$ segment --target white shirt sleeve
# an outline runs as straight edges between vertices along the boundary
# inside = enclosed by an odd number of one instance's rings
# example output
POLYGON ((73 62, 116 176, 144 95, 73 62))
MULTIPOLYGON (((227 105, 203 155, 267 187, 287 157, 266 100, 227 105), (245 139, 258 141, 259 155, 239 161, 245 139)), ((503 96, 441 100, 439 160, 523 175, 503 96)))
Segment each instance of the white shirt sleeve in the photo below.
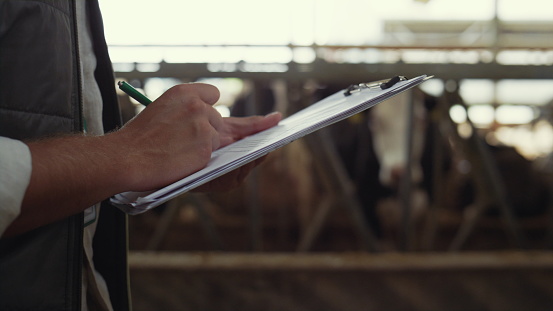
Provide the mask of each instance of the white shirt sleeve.
POLYGON ((14 219, 19 215, 23 198, 30 181, 32 166, 30 150, 23 142, 4 137, 0 137, 0 228, 0 237, 14 219))

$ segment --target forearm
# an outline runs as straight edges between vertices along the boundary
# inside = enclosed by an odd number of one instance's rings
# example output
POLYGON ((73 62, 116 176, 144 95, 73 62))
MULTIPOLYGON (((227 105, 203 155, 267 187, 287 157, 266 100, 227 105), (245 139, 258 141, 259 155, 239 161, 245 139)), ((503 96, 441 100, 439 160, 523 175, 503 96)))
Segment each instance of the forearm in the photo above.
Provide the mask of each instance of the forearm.
POLYGON ((92 205, 117 193, 125 190, 129 183, 124 170, 130 168, 126 157, 120 155, 117 146, 117 141, 114 136, 87 137, 78 135, 56 138, 26 143, 31 151, 32 165, 31 179, 23 200, 19 217, 6 229, 6 235, 17 234, 64 218, 78 213, 92 205))

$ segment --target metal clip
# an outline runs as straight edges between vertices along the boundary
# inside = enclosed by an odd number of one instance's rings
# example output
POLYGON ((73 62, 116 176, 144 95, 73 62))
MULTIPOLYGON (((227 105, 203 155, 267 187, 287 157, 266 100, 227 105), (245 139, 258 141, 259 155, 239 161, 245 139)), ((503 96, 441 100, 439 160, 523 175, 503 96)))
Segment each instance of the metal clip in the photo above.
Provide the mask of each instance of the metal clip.
POLYGON ((345 96, 349 96, 355 92, 359 92, 365 89, 379 88, 383 90, 391 87, 400 81, 405 81, 408 79, 403 76, 396 76, 389 79, 386 79, 368 83, 355 84, 348 87, 344 93, 345 96))

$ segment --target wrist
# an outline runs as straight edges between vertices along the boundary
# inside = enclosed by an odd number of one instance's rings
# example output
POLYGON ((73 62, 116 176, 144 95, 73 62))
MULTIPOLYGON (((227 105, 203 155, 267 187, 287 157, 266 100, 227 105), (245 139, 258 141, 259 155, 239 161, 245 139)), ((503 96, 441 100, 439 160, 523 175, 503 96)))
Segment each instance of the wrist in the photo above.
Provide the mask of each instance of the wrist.
POLYGON ((141 179, 140 166, 141 159, 140 158, 137 151, 130 147, 129 140, 123 133, 118 132, 114 132, 102 136, 102 143, 103 153, 110 154, 105 164, 104 162, 104 167, 111 178, 108 183, 110 184, 111 188, 115 190, 115 194, 127 191, 136 191, 137 187, 137 181, 141 179))

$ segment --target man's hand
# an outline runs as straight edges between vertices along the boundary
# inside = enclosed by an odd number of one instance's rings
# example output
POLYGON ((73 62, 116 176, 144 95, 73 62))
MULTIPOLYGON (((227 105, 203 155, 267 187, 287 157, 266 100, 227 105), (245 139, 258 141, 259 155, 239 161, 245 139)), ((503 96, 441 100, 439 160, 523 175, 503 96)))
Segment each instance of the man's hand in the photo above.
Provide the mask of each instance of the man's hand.
MULTIPOLYGON (((236 118, 224 118, 211 106, 219 99, 219 91, 214 86, 198 83, 177 85, 166 92, 118 131, 99 137, 72 135, 27 142, 32 158, 32 168, 31 179, 23 200, 20 215, 4 233, 11 235, 21 233, 80 212, 98 202, 125 191, 143 191, 152 190, 169 184, 202 169, 209 162, 212 151, 237 140, 277 124, 281 115, 275 114, 264 117, 236 118)), ((234 173, 240 177, 245 171, 241 170, 234 173)), ((240 179, 230 178, 235 181, 240 179)))
POLYGON ((213 86, 199 83, 175 85, 152 103, 120 130, 110 135, 115 144, 124 150, 129 162, 129 169, 126 174, 127 178, 124 182, 127 186, 126 191, 145 191, 155 189, 171 183, 195 172, 204 167, 208 162, 212 152, 221 146, 220 133, 224 127, 223 117, 211 106, 219 99, 219 91, 213 86))
MULTIPOLYGON (((128 181, 131 186, 128 190, 136 191, 151 190, 164 186, 191 174, 205 167, 210 159, 212 151, 248 136, 276 125, 281 119, 280 113, 275 113, 264 116, 257 116, 241 118, 223 118, 212 106, 219 99, 219 91, 213 86, 205 84, 197 83, 193 84, 183 84, 173 87, 151 104, 117 133, 123 140, 120 144, 128 146, 128 155, 135 158, 134 169, 130 172, 128 181)), ((235 176, 244 175, 247 171, 242 170, 235 176)), ((230 178, 234 183, 236 178, 230 178)))

